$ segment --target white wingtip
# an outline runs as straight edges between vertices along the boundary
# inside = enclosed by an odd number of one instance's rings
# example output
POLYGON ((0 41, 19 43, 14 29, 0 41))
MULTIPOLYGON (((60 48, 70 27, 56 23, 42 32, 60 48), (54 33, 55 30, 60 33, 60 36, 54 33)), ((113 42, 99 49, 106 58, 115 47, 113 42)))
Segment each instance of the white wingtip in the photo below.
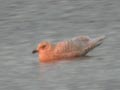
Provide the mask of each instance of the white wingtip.
POLYGON ((98 46, 103 43, 103 42, 106 37, 105 35, 98 37, 95 39, 94 38, 94 42, 96 43, 96 46, 98 46))

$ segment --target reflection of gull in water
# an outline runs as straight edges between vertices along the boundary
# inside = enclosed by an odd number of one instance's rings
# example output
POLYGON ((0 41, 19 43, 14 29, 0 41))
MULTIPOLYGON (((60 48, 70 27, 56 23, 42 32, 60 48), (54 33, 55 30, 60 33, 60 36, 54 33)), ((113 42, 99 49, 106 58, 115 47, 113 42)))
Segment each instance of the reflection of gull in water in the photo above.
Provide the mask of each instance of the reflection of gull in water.
POLYGON ((101 36, 96 38, 93 38, 93 39, 87 36, 79 36, 75 37, 69 40, 59 42, 55 44, 53 44, 49 42, 44 41, 39 44, 36 50, 33 50, 33 53, 39 52, 38 53, 40 61, 49 61, 63 59, 71 58, 75 57, 84 56, 90 51, 101 44, 102 44, 102 43, 105 38, 105 36, 101 36))

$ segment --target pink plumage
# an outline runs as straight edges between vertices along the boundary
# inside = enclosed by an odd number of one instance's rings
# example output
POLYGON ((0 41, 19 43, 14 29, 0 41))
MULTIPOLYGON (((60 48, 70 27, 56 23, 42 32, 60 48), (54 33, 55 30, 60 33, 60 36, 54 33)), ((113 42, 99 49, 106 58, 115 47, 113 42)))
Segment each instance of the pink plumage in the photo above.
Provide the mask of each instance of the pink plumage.
POLYGON ((102 43, 105 38, 105 36, 101 36, 96 38, 93 38, 93 39, 87 36, 83 36, 85 35, 81 36, 78 36, 73 38, 69 40, 61 41, 57 43, 56 44, 44 41, 39 44, 36 50, 33 50, 33 53, 38 52, 39 57, 40 61, 50 61, 64 59, 76 57, 80 56, 84 56, 90 51, 101 44, 102 44, 102 43))

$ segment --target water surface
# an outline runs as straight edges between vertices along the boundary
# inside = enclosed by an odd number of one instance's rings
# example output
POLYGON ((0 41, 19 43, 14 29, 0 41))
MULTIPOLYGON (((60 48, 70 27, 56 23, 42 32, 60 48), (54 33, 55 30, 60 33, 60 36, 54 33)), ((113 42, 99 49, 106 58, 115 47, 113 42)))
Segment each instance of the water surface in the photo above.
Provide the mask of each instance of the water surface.
POLYGON ((1 0, 0 3, 0 90, 119 90, 120 88, 120 28, 120 0, 1 0), (37 55, 32 55, 31 50, 35 49, 38 43, 43 40, 47 40, 52 42, 56 42, 64 39, 68 39, 78 35, 84 34, 93 37, 95 37, 106 34, 111 33, 102 45, 94 50, 87 55, 90 57, 79 58, 72 60, 66 60, 55 63, 50 63, 44 64, 39 62, 37 55))

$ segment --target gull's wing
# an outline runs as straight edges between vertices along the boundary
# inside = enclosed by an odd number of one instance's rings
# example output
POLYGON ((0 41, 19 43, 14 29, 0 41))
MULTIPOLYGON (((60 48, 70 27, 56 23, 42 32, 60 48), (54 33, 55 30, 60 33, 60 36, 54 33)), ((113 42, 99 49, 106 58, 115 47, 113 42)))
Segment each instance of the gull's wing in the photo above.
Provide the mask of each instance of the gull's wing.
POLYGON ((93 50, 93 49, 101 44, 102 44, 102 43, 105 38, 105 36, 97 37, 99 38, 92 39, 86 36, 78 36, 80 37, 76 37, 70 40, 65 41, 61 42, 60 42, 56 45, 54 53, 57 57, 62 57, 60 58, 67 57, 71 57, 82 56, 86 55, 89 51, 93 50))
POLYGON ((87 46, 91 39, 87 36, 78 36, 76 37, 75 37, 70 40, 63 41, 56 44, 55 51, 55 53, 65 53, 77 51, 81 51, 87 46))

